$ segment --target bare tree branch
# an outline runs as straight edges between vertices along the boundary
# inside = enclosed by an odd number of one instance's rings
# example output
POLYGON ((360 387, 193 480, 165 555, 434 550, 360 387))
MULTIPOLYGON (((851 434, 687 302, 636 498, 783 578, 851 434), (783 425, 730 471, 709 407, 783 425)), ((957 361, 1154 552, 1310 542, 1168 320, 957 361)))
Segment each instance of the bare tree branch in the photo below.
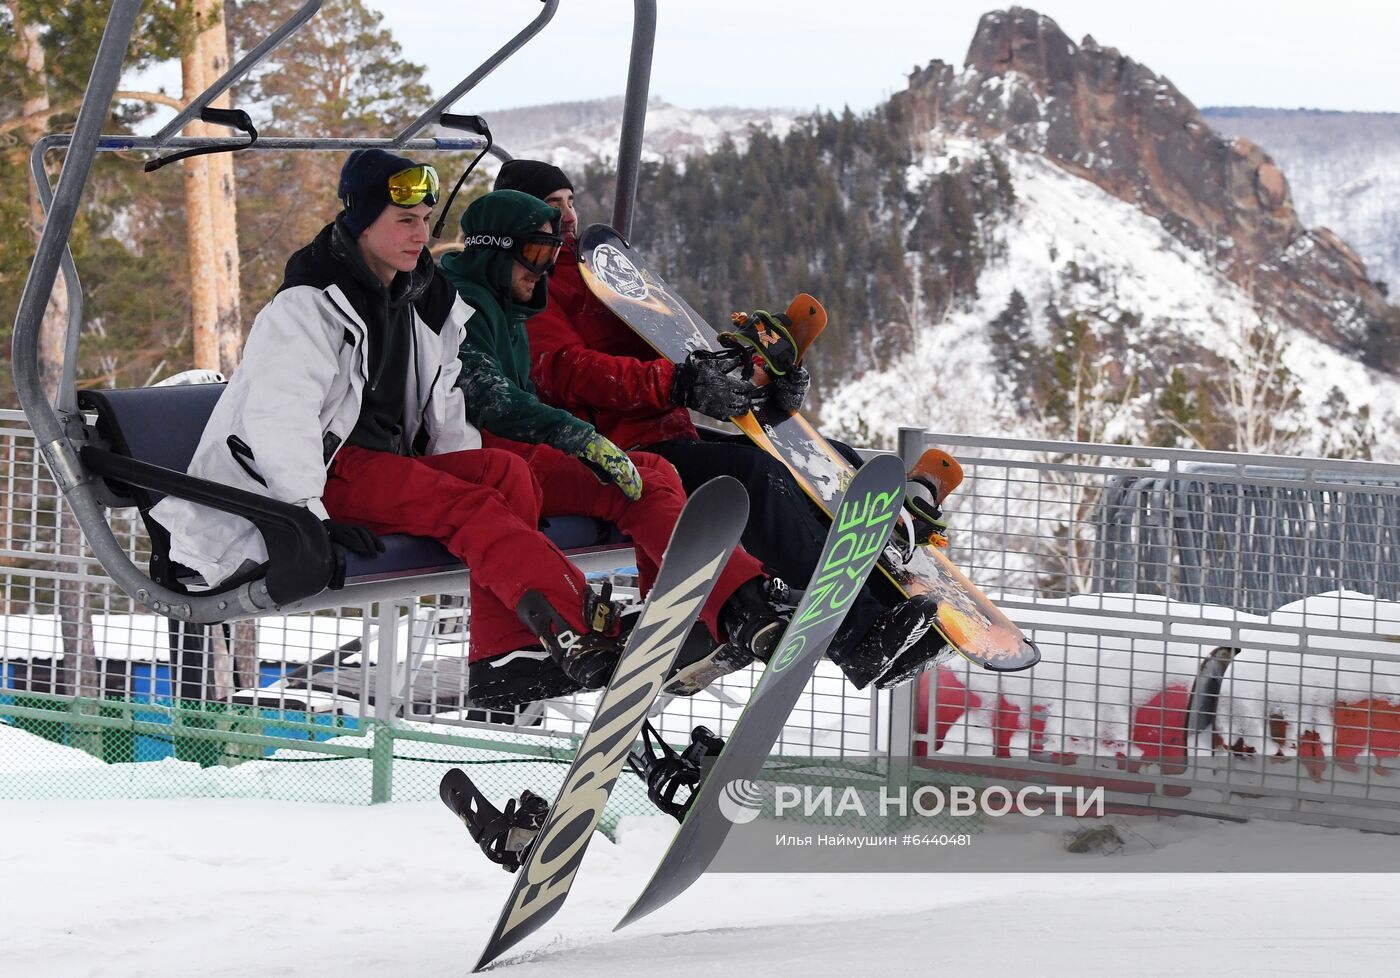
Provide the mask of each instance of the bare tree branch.
MULTIPOLYGON (((81 105, 82 99, 79 97, 50 107, 41 111, 13 117, 0 122, 0 133, 7 132, 28 127, 37 128, 43 127, 52 116, 74 111, 81 105)), ((124 101, 138 101, 161 105, 177 109, 184 109, 185 102, 160 92, 154 92, 130 90, 120 90, 115 93, 115 98, 124 101)))

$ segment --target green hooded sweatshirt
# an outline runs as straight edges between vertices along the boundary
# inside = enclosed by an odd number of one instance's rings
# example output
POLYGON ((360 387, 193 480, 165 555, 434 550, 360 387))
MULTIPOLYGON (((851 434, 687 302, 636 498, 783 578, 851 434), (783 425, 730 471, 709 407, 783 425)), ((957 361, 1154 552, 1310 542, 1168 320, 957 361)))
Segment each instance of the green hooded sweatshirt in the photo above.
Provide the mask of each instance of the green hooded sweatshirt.
MULTIPOLYGON (((547 278, 541 278, 529 303, 516 302, 509 289, 514 260, 510 252, 483 242, 443 256, 440 262, 443 273, 475 312, 467 322, 467 337, 458 355, 462 365, 457 384, 464 392, 467 417, 477 428, 502 438, 529 443, 545 443, 569 454, 578 454, 595 433, 593 426, 566 411, 541 403, 530 379, 530 359, 525 320, 546 308, 547 278)), ((515 239, 539 229, 547 221, 558 227, 560 211, 530 195, 505 189, 487 194, 472 202, 460 219, 465 238, 515 239)))

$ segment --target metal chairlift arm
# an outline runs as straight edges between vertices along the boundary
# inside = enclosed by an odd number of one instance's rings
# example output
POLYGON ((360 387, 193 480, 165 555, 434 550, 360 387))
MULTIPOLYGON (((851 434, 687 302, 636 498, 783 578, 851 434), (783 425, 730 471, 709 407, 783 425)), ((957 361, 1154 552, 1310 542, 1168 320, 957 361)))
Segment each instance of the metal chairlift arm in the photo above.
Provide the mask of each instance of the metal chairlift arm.
POLYGON ((269 597, 279 606, 318 594, 326 588, 335 566, 336 554, 321 520, 305 508, 199 478, 175 470, 133 459, 89 444, 80 450, 81 463, 90 471, 115 482, 138 486, 237 515, 252 522, 263 538, 269 557, 265 580, 269 597))

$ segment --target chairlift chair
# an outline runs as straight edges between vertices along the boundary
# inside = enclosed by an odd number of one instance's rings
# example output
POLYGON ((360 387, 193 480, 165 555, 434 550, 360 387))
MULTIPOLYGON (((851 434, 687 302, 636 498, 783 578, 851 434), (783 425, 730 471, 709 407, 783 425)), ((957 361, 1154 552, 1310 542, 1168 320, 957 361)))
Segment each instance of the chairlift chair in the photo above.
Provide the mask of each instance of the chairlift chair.
MULTIPOLYGON (((325 527, 306 509, 186 475, 186 469, 223 384, 76 391, 76 371, 83 310, 81 288, 68 241, 97 152, 174 151, 146 164, 148 170, 199 153, 259 150, 342 151, 365 147, 418 151, 490 151, 508 160, 478 117, 449 114, 450 107, 540 32, 554 16, 560 0, 543 0, 539 14, 455 87, 394 136, 386 138, 260 137, 242 111, 211 109, 210 104, 317 13, 323 0, 309 0, 151 137, 103 134, 141 0, 114 0, 73 132, 43 136, 31 151, 31 170, 47 218, 16 314, 13 341, 14 371, 19 398, 40 450, 96 559, 116 584, 136 602, 172 621, 172 653, 196 625, 378 602, 383 616, 386 603, 466 589, 467 570, 436 541, 399 535, 385 537, 386 553, 371 560, 348 554, 345 588, 327 590, 334 557, 325 527), (250 519, 263 536, 270 558, 264 566, 216 589, 204 588, 170 561, 165 530, 148 518, 153 553, 149 569, 138 568, 112 533, 107 510, 135 506, 144 514, 165 494, 187 499, 250 519), (41 385, 38 353, 41 324, 60 267, 70 304, 63 367, 54 404, 41 385), (181 137, 176 134, 195 119, 240 129, 245 135, 234 137, 181 137), (56 189, 50 184, 43 161, 50 150, 66 154, 56 189), (430 125, 469 134, 419 136, 430 125)), ((613 223, 626 233, 631 227, 655 27, 655 0, 634 0, 634 30, 613 223)), ((612 528, 585 517, 552 518, 547 532, 586 573, 626 562, 628 548, 612 528)))

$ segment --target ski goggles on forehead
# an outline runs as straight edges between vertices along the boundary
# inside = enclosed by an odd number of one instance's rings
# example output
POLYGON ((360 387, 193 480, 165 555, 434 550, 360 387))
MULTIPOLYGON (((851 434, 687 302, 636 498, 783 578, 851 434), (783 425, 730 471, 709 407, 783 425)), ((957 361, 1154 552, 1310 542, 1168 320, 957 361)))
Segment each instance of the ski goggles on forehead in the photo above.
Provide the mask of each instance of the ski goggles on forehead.
POLYGON ((388 186, 390 202, 399 207, 412 207, 426 202, 430 207, 437 202, 440 188, 439 180, 436 170, 430 165, 417 165, 391 175, 388 179, 388 186))
POLYGON ((562 236, 543 232, 533 232, 520 239, 513 250, 515 259, 532 273, 544 274, 553 268, 563 242, 562 236))

